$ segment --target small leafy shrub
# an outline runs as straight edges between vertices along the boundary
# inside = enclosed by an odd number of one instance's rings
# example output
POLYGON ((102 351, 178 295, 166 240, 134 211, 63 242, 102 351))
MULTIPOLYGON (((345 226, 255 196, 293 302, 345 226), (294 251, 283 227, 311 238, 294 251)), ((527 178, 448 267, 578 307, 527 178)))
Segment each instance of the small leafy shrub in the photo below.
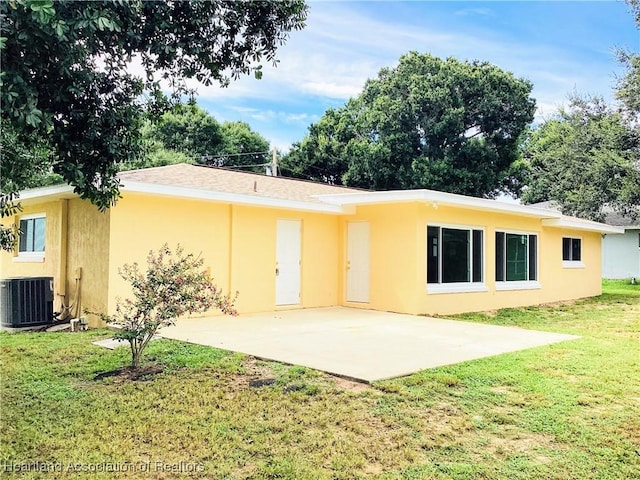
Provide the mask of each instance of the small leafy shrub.
POLYGON ((175 324, 176 319, 184 315, 202 312, 215 308, 228 315, 236 316, 235 301, 237 294, 233 297, 224 294, 213 282, 208 272, 202 268, 203 260, 185 252, 179 244, 173 252, 166 243, 156 252, 150 251, 147 258, 147 269, 143 273, 137 263, 125 264, 119 271, 121 277, 133 286, 133 297, 124 300, 118 299, 115 314, 110 316, 99 314, 105 322, 122 327, 113 337, 128 341, 131 347, 132 367, 137 368, 140 364, 142 354, 151 339, 159 329, 175 324))

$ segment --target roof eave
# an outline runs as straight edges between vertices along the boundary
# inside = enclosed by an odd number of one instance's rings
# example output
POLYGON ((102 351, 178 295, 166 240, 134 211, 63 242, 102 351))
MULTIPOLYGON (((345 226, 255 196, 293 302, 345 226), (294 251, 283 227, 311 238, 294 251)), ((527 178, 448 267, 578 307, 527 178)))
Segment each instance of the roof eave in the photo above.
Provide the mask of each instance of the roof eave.
POLYGON ((551 219, 542 219, 542 225, 546 227, 559 228, 568 228, 578 230, 588 231, 606 234, 624 234, 624 228, 612 226, 596 222, 568 217, 561 217, 563 218, 551 219))
POLYGON ((331 204, 343 206, 354 206, 395 203, 419 202, 433 205, 435 207, 441 205, 510 214, 540 218, 560 218, 561 214, 555 211, 497 201, 489 199, 484 199, 430 190, 405 190, 401 191, 388 191, 321 195, 317 195, 313 197, 331 204))
POLYGON ((351 209, 340 206, 328 204, 281 199, 272 197, 257 196, 183 187, 140 182, 128 182, 122 184, 121 189, 126 192, 141 193, 191 199, 197 199, 216 202, 262 207, 280 208, 289 210, 293 210, 332 214, 342 214, 349 213, 351 209))
POLYGON ((77 196, 74 192, 71 186, 65 184, 63 185, 57 185, 21 190, 18 200, 22 205, 31 205, 48 201, 60 199, 66 199, 73 198, 77 196))

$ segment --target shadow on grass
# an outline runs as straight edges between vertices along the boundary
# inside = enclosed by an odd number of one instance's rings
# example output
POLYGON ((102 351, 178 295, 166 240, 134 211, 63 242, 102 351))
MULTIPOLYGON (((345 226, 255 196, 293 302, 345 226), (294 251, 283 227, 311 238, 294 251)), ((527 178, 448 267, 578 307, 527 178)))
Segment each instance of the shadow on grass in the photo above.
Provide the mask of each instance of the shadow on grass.
POLYGON ((150 364, 148 365, 144 365, 134 368, 130 366, 116 369, 114 370, 99 373, 93 377, 93 380, 98 381, 107 378, 111 378, 115 377, 125 381, 129 380, 134 381, 146 381, 151 380, 154 376, 163 372, 164 368, 159 365, 150 364))

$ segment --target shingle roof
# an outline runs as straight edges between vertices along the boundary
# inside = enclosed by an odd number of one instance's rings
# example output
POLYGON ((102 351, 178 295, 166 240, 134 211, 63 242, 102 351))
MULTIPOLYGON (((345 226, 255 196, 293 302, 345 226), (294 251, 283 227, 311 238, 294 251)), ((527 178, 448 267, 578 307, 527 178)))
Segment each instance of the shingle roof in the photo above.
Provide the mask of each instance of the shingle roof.
POLYGON ((173 165, 121 172, 119 176, 125 189, 128 182, 135 182, 187 188, 228 193, 306 202, 321 203, 314 195, 363 192, 362 190, 282 177, 274 177, 260 174, 236 171, 199 165, 182 164, 173 165))
POLYGON ((560 212, 561 210, 560 206, 559 205, 556 201, 551 200, 549 201, 545 201, 536 203, 528 204, 528 206, 560 212))
POLYGON ((604 223, 615 226, 628 227, 633 227, 637 228, 640 227, 640 211, 638 216, 634 220, 629 216, 625 216, 617 212, 610 210, 605 209, 605 214, 604 223))

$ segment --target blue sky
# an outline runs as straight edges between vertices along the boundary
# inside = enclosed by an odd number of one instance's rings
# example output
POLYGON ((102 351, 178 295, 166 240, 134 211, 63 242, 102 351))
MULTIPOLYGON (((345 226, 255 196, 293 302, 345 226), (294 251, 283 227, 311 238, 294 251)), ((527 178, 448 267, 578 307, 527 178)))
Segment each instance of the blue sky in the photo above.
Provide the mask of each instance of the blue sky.
POLYGON ((243 78, 227 88, 197 86, 199 104, 219 120, 243 120, 279 148, 287 150, 292 143, 303 139, 309 125, 318 120, 329 107, 340 107, 351 97, 359 94, 367 78, 374 78, 381 68, 395 66, 401 55, 412 50, 445 58, 451 56, 459 59, 488 61, 534 83, 533 95, 538 104, 537 121, 550 116, 572 91, 602 95, 611 100, 616 74, 623 72, 615 60, 614 49, 620 47, 640 51, 640 34, 626 5, 620 1, 605 1, 445 2, 423 1, 395 2, 367 1, 337 2, 311 1, 306 29, 292 33, 286 45, 279 50, 280 64, 275 68, 265 65, 263 79, 243 78))

